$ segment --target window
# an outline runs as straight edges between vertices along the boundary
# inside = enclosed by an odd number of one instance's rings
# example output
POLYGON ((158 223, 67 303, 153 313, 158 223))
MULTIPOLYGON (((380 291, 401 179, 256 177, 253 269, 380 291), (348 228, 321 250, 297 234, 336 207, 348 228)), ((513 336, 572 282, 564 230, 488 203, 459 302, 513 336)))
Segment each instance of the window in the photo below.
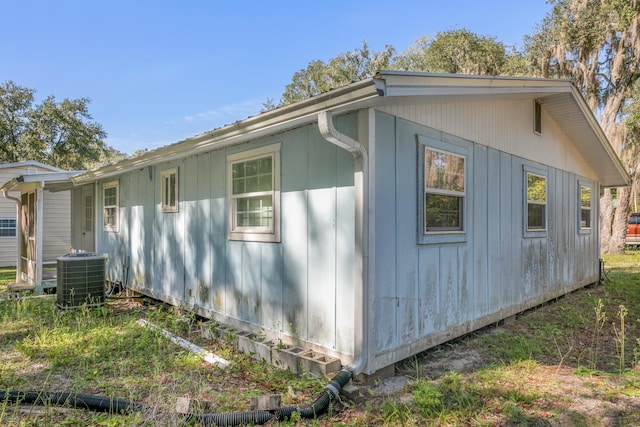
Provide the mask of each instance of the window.
POLYGON ((418 180, 416 205, 417 209, 417 244, 428 244, 460 243, 466 241, 470 215, 472 204, 468 202, 471 191, 469 185, 468 179, 473 176, 473 142, 442 132, 423 127, 421 134, 417 134, 417 176, 418 180))
POLYGON ((17 235, 17 222, 15 218, 0 218, 0 238, 15 238, 17 235))
POLYGON ((84 232, 93 232, 93 195, 89 194, 84 197, 84 216, 83 214, 84 222, 84 232))
POLYGON ((244 152, 228 155, 229 231, 229 238, 233 240, 248 240, 255 241, 276 242, 280 240, 279 231, 279 156, 280 144, 275 144, 244 152))
POLYGON ((161 210, 164 212, 178 212, 178 171, 177 167, 172 169, 161 171, 161 210))
POLYGON ((526 198, 527 202, 526 211, 526 223, 527 231, 546 231, 546 202, 547 198, 546 194, 547 188, 547 180, 545 176, 529 172, 525 172, 526 180, 526 198))
POLYGON ((542 133, 542 109, 541 104, 538 100, 534 101, 534 133, 541 135, 542 133))
POLYGON ((119 181, 113 181, 103 185, 103 211, 104 229, 107 231, 112 231, 117 232, 119 224, 119 181))
POLYGON ((579 208, 580 218, 579 216, 580 228, 582 230, 587 230, 591 228, 591 196, 592 192, 591 187, 583 185, 579 185, 579 208))
POLYGON ((424 233, 444 231, 463 231, 463 218, 465 191, 465 157, 425 147, 424 154, 424 233))

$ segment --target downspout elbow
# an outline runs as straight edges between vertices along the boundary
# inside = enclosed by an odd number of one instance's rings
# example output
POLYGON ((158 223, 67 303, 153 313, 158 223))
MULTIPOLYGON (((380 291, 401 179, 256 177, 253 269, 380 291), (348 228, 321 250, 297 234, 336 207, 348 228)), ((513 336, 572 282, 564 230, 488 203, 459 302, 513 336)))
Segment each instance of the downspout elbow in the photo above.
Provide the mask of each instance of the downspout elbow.
POLYGON ((18 205, 22 204, 21 203, 21 200, 15 197, 9 195, 7 190, 1 190, 1 192, 4 198, 14 201, 18 205))
POLYGON ((368 160, 368 156, 366 148, 358 141, 338 131, 333 124, 333 116, 331 112, 327 111, 318 113, 318 124, 320 132, 324 139, 350 152, 355 156, 363 158, 363 169, 367 168, 368 160))

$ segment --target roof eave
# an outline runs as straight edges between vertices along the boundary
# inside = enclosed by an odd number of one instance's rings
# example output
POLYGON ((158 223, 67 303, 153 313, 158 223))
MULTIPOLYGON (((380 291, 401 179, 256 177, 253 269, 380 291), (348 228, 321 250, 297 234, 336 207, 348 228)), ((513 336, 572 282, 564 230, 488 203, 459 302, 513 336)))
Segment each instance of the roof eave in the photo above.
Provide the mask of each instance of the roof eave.
POLYGON ((299 102, 275 109, 223 127, 203 133, 174 144, 151 151, 130 159, 73 177, 72 180, 75 185, 82 185, 161 162, 166 162, 175 159, 243 142, 263 136, 280 132, 287 129, 315 121, 318 112, 330 109, 336 111, 345 110, 354 105, 364 103, 379 96, 376 88, 371 79, 367 79, 299 102))

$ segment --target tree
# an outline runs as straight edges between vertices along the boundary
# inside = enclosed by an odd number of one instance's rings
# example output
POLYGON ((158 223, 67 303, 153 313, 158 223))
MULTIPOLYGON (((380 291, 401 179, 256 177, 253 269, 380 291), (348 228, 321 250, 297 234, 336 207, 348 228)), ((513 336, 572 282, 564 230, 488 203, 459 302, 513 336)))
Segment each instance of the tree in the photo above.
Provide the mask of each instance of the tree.
MULTIPOLYGON (((572 78, 581 90, 594 114, 599 114, 601 127, 611 142, 613 147, 627 167, 633 181, 637 179, 636 167, 637 154, 631 143, 624 121, 624 109, 631 97, 633 88, 640 76, 640 3, 636 0, 550 0, 554 7, 541 24, 537 32, 527 40, 527 49, 531 63, 535 65, 539 76, 572 78)), ((627 216, 630 199, 630 188, 617 188, 618 207, 614 209, 610 189, 605 189, 601 202, 601 248, 604 253, 615 253, 623 251, 627 216)))
POLYGON ((11 162, 15 162, 30 155, 28 148, 22 142, 22 136, 28 127, 28 120, 27 116, 32 107, 33 101, 33 91, 17 85, 14 82, 10 81, 0 86, 0 161, 11 162))
POLYGON ((395 53, 395 49, 388 44, 382 52, 370 51, 365 39, 362 48, 343 53, 333 58, 327 64, 320 60, 311 61, 306 68, 299 71, 294 74, 291 82, 286 87, 281 99, 280 106, 285 105, 323 93, 328 91, 374 75, 381 69, 388 68, 392 57, 395 53))
POLYGON ((455 73, 485 75, 500 75, 507 60, 506 46, 493 37, 489 37, 477 35, 465 29, 439 32, 431 39, 427 35, 417 39, 407 50, 396 57, 393 63, 395 69, 411 71, 420 71, 442 73, 455 73))
POLYGON ((59 102, 52 96, 47 97, 40 104, 34 105, 34 90, 19 86, 10 81, 0 85, 0 161, 13 162, 28 160, 36 160, 65 169, 85 169, 122 154, 104 144, 106 134, 101 125, 94 121, 88 110, 89 98, 65 99, 59 102))

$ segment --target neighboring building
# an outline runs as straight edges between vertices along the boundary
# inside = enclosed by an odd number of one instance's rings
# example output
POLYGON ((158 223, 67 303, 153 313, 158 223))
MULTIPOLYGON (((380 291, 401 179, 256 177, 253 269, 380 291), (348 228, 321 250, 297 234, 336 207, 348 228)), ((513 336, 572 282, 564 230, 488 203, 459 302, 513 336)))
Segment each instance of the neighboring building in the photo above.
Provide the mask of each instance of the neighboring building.
POLYGON ((334 356, 357 371, 369 374, 426 349, 599 280, 599 193, 604 186, 626 186, 629 177, 577 89, 565 80, 380 72, 377 76, 72 178, 73 186, 72 247, 108 254, 107 273, 109 280, 248 332, 263 334, 265 338, 334 356))
POLYGON ((51 192, 54 183, 60 181, 67 184, 71 175, 79 172, 69 172, 34 161, 25 161, 16 163, 0 164, 0 195, 5 195, 0 200, 0 266, 17 266, 17 282, 23 282, 33 287, 40 286, 44 280, 52 280, 55 285, 55 270, 56 258, 67 253, 70 247, 71 237, 70 213, 71 203, 70 191, 51 192))

